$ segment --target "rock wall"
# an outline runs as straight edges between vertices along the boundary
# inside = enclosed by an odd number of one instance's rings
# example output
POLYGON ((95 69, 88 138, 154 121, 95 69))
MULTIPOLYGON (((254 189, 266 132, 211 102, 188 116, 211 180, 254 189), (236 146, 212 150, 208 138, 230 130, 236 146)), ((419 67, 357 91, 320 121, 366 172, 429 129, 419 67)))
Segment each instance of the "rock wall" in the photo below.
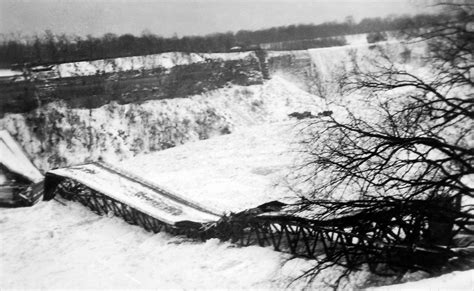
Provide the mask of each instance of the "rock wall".
POLYGON ((391 41, 369 45, 365 43, 346 46, 303 50, 291 51, 278 51, 269 52, 267 59, 270 76, 280 76, 295 84, 301 89, 321 97, 327 98, 339 94, 339 90, 340 78, 343 73, 348 72, 353 68, 353 61, 357 59, 358 65, 371 66, 371 60, 380 56, 381 51, 392 59, 395 63, 404 64, 417 67, 424 66, 424 60, 423 58, 426 54, 426 44, 422 42, 415 42, 407 44, 403 44, 397 41, 391 41))
MULTIPOLYGON (((176 58, 173 63, 167 58, 156 65, 148 66, 131 60, 110 67, 116 73, 108 73, 104 65, 100 74, 87 64, 82 67, 57 69, 58 74, 69 77, 51 77, 41 85, 30 82, 31 86, 15 94, 31 94, 24 107, 10 102, 16 99, 2 98, 10 92, 0 91, 2 110, 8 111, 0 121, 0 129, 6 129, 20 142, 37 166, 42 170, 81 163, 90 160, 126 158, 137 154, 150 152, 201 139, 232 132, 236 126, 262 123, 287 119, 289 113, 307 111, 320 112, 325 105, 320 97, 337 94, 338 82, 337 75, 339 71, 350 69, 354 46, 313 50, 286 52, 271 52, 267 54, 246 53, 239 58, 222 57, 218 58, 176 58), (28 104, 36 108, 25 112, 28 104), (11 113, 15 107, 20 113, 11 113), (270 80, 265 80, 264 76, 270 76, 270 80), (75 76, 70 72, 79 72, 75 76), (4 105, 9 103, 10 109, 4 105)), ((398 44, 386 44, 396 57, 402 58, 405 48, 398 44)), ((365 46, 358 51, 360 60, 375 53, 375 49, 365 46)), ((422 55, 421 45, 412 57, 422 55)), ((410 65, 417 65, 413 59, 407 60, 403 61, 410 65)))
POLYGON ((263 78, 259 58, 253 53, 245 53, 235 57, 191 54, 193 55, 180 54, 173 59, 156 57, 150 60, 150 56, 117 59, 108 63, 103 61, 83 62, 72 64, 62 64, 45 71, 33 72, 28 80, 13 82, 0 82, 0 117, 9 112, 20 113, 30 111, 48 103, 60 100, 72 108, 97 108, 112 101, 122 104, 150 100, 178 98, 197 94, 223 87, 228 83, 245 86, 263 83, 263 78))
POLYGON ((130 157, 139 154, 164 149, 188 142, 207 138, 232 132, 237 127, 287 119, 290 112, 308 110, 311 104, 318 104, 313 96, 302 91, 283 79, 277 77, 260 85, 241 86, 231 85, 205 93, 184 98, 167 99, 125 104, 113 102, 98 108, 73 108, 64 101, 50 103, 27 113, 7 113, 0 121, 0 129, 5 129, 23 146, 35 165, 44 171, 53 168, 103 159, 111 161, 130 157))

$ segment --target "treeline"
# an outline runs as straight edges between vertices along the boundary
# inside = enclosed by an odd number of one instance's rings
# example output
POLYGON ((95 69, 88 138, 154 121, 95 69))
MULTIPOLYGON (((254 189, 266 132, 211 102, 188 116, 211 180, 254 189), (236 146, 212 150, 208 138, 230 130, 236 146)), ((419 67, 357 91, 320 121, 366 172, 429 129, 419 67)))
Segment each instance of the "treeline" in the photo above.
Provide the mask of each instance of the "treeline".
POLYGON ((312 39, 308 39, 287 41, 267 43, 261 44, 260 47, 267 50, 302 50, 312 48, 317 48, 339 46, 348 44, 344 36, 340 36, 338 37, 329 37, 312 39))
MULTIPOLYGON (((47 31, 43 34, 32 37, 20 37, 4 36, 0 43, 0 66, 7 67, 16 64, 45 64, 119 57, 151 54, 174 51, 191 52, 226 52, 236 45, 245 48, 254 47, 258 44, 312 39, 378 31, 397 30, 423 27, 428 26, 439 19, 440 15, 417 15, 412 17, 408 16, 380 18, 366 18, 357 23, 350 16, 343 22, 330 22, 319 24, 293 25, 253 31, 243 30, 237 32, 219 33, 202 36, 190 36, 165 38, 151 33, 144 33, 138 37, 130 34, 118 35, 109 33, 99 37, 88 36, 84 37, 57 34, 47 31)), ((324 46, 333 45, 332 42, 314 41, 314 46, 324 46)), ((337 41, 334 45, 341 44, 337 41)))

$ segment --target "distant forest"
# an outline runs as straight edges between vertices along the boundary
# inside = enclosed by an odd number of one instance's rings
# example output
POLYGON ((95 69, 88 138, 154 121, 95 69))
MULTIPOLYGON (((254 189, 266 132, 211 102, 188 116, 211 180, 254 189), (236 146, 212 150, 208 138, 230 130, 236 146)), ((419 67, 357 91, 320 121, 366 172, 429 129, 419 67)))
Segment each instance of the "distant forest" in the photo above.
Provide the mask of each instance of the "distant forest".
MULTIPOLYGON (((228 52, 233 46, 240 46, 244 49, 255 49, 259 44, 333 37, 351 34, 396 30, 413 29, 429 26, 434 22, 439 20, 442 15, 422 14, 423 15, 379 18, 366 18, 356 23, 352 17, 348 17, 342 22, 328 22, 316 25, 312 24, 303 24, 269 28, 254 31, 242 30, 237 32, 217 33, 204 36, 190 36, 165 38, 151 33, 145 32, 138 36, 130 34, 118 35, 109 33, 99 37, 88 36, 83 37, 61 34, 55 34, 50 31, 46 31, 40 35, 25 37, 10 35, 2 35, 0 42, 0 67, 10 67, 15 64, 20 65, 27 63, 33 65, 89 60, 161 53, 174 51, 191 52, 228 52)), ((313 47, 331 46, 345 44, 340 38, 333 38, 326 41, 313 41, 313 47)))

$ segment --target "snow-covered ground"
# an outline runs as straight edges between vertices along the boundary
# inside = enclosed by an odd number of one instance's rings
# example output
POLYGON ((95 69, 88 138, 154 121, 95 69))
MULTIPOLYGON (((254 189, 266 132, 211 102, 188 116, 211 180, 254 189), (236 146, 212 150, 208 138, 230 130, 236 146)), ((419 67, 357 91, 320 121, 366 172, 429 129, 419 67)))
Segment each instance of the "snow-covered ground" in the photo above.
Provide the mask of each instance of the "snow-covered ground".
POLYGON ((298 271, 298 265, 304 265, 306 261, 300 260, 285 268, 280 268, 287 256, 267 248, 254 247, 240 248, 213 239, 206 242, 196 242, 180 237, 174 237, 164 233, 152 234, 136 226, 129 225, 118 218, 100 217, 78 204, 68 202, 66 206, 54 201, 23 209, 0 209, 0 231, 1 235, 0 268, 0 288, 133 288, 187 289, 202 288, 230 288, 234 289, 247 288, 284 288, 298 271))
POLYGON ((170 149, 149 154, 140 155, 118 163, 120 167, 157 184, 165 187, 189 199, 211 207, 221 212, 237 212, 252 208, 273 200, 283 200, 294 195, 284 183, 286 176, 291 172, 297 151, 297 139, 296 135, 298 128, 296 123, 290 121, 243 128, 231 134, 215 137, 208 140, 189 143, 170 149))
MULTIPOLYGON (((137 226, 130 225, 118 218, 98 216, 79 204, 66 201, 64 205, 54 201, 39 204, 31 208, 11 209, 0 209, 0 289, 46 288, 51 289, 103 288, 206 289, 284 289, 303 271, 311 267, 312 262, 304 259, 295 259, 287 262, 289 255, 273 251, 272 249, 254 246, 241 248, 231 244, 213 239, 203 242, 190 240, 183 237, 176 237, 163 233, 156 234, 150 233, 137 226)), ((335 279, 340 272, 336 269, 329 269, 313 282, 312 289, 330 289, 323 280, 330 282, 335 279)), ((354 287, 358 284, 362 284, 368 272, 359 272, 349 286, 354 287)), ((290 288, 301 289, 306 285, 302 279, 291 284, 290 288)))
POLYGON ((16 71, 8 69, 0 69, 0 77, 12 77, 17 75, 21 75, 23 73, 20 71, 16 71))
POLYGON ((407 290, 429 291, 440 290, 474 290, 474 270, 467 270, 469 271, 458 272, 454 272, 444 275, 438 277, 423 279, 423 280, 408 282, 400 284, 368 289, 375 291, 381 291, 388 290, 386 291, 407 290))

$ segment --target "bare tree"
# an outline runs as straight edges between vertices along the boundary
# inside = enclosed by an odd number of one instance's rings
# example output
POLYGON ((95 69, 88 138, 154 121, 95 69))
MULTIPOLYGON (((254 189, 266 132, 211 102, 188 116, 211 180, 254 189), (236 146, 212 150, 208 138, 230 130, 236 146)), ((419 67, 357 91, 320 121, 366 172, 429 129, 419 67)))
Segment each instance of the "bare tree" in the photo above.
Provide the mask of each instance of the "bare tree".
MULTIPOLYGON (((343 107, 339 110, 323 112, 309 123, 310 136, 306 141, 308 158, 303 167, 308 170, 305 179, 312 182, 313 189, 304 196, 297 209, 305 210, 324 205, 323 209, 313 215, 312 219, 322 219, 330 214, 338 214, 343 209, 348 213, 363 210, 371 214, 385 207, 408 207, 412 213, 404 213, 405 217, 423 214, 429 221, 438 220, 447 223, 449 229, 441 230, 441 236, 451 237, 454 233, 453 226, 472 237, 473 231, 466 225, 474 218, 472 205, 461 205, 461 198, 474 199, 474 98, 473 83, 474 63, 474 5, 467 2, 441 4, 448 17, 441 17, 442 22, 433 24, 430 28, 419 31, 411 42, 425 42, 428 48, 424 59, 425 69, 410 70, 406 65, 397 63, 388 53, 380 48, 378 56, 368 64, 354 60, 354 67, 341 78, 345 94, 352 98, 358 98, 358 105, 363 104, 363 110, 355 110, 353 105, 343 107), (351 199, 346 199, 349 192, 351 199), (417 203, 422 200, 428 203, 417 203)), ((440 236, 431 225, 431 240, 426 240, 426 234, 422 234, 414 241, 409 242, 409 247, 438 245, 440 236)), ((304 275, 314 277, 329 261, 323 260, 304 275)), ((351 268, 359 266, 367 260, 358 260, 356 264, 344 266, 351 268)), ((389 223, 379 223, 379 228, 395 227, 389 223)), ((412 261, 406 267, 417 268, 412 261)), ((363 233, 367 237, 373 234, 363 233)))

